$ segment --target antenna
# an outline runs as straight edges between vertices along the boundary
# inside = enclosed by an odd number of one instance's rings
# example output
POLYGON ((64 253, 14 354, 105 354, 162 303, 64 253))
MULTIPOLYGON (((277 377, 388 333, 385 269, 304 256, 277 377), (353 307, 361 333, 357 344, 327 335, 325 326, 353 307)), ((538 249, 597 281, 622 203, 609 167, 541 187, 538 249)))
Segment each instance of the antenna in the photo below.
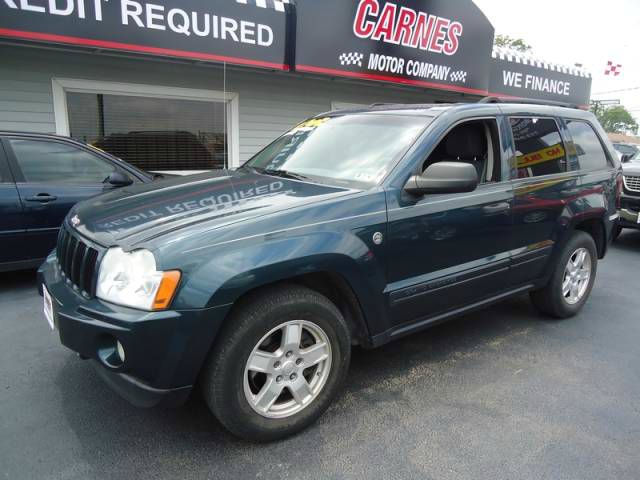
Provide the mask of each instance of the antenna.
POLYGON ((228 140, 227 133, 227 116, 229 112, 227 97, 226 88, 226 60, 223 64, 223 103, 224 107, 223 116, 223 149, 224 167, 226 171, 229 168, 227 152, 227 144, 228 140))

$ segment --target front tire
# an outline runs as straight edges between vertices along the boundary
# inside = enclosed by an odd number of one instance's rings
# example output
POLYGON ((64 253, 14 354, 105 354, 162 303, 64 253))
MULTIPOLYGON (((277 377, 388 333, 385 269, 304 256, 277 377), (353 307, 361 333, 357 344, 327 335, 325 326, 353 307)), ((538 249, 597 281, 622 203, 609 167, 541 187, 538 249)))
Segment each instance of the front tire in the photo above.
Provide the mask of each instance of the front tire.
POLYGON ((575 231, 565 246, 559 258, 549 283, 541 289, 531 293, 531 299, 535 307, 544 314, 560 319, 564 319, 574 316, 581 310, 588 299, 596 279, 598 256, 595 242, 589 234, 581 231, 575 231))
POLYGON ((232 433, 247 440, 261 442, 276 440, 295 434, 315 422, 331 403, 346 376, 350 359, 350 333, 343 316, 335 305, 325 297, 314 291, 294 284, 269 288, 249 296, 233 311, 206 363, 201 379, 205 400, 217 419, 232 433))

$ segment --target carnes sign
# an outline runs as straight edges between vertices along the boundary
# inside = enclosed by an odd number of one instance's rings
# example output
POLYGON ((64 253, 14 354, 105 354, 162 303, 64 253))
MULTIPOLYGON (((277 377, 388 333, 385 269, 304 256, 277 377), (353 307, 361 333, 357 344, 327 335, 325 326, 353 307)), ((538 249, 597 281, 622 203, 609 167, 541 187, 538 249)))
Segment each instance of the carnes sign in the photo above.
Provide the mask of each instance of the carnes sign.
POLYGON ((326 0, 319 2, 299 0, 297 4, 298 18, 297 22, 296 69, 300 71, 384 81, 484 95, 488 88, 489 66, 494 30, 482 12, 469 0, 407 0, 403 1, 363 0, 353 2, 341 0, 326 0))

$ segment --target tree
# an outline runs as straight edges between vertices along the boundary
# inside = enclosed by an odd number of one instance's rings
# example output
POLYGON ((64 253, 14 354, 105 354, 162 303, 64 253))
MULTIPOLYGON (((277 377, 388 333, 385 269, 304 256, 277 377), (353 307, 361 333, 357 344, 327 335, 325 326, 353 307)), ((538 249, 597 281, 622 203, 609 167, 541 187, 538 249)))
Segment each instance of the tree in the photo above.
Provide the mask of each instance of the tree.
POLYGON ((513 38, 507 35, 498 35, 495 37, 494 44, 498 47, 509 48, 521 52, 529 52, 533 48, 522 39, 513 38))
POLYGON ((639 126, 637 122, 624 106, 614 106, 602 108, 592 107, 592 110, 607 133, 626 133, 630 132, 636 134, 639 126))

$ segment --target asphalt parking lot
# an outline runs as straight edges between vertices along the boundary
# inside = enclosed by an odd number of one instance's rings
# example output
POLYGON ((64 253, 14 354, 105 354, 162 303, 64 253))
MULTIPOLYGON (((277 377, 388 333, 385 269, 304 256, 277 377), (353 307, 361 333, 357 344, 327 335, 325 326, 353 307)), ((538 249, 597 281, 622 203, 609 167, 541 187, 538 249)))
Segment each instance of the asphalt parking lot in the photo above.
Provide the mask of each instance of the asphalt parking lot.
POLYGON ((267 478, 494 479, 638 479, 640 470, 640 232, 625 232, 600 267, 597 284, 586 310, 576 318, 561 323, 542 319, 532 308, 525 296, 373 351, 355 350, 346 390, 318 424, 294 438, 270 445, 250 445, 226 434, 195 395, 182 410, 140 410, 128 405, 103 385, 90 366, 62 347, 43 319, 41 300, 35 290, 35 273, 0 274, 0 433, 0 477, 11 479, 168 478, 267 478))

